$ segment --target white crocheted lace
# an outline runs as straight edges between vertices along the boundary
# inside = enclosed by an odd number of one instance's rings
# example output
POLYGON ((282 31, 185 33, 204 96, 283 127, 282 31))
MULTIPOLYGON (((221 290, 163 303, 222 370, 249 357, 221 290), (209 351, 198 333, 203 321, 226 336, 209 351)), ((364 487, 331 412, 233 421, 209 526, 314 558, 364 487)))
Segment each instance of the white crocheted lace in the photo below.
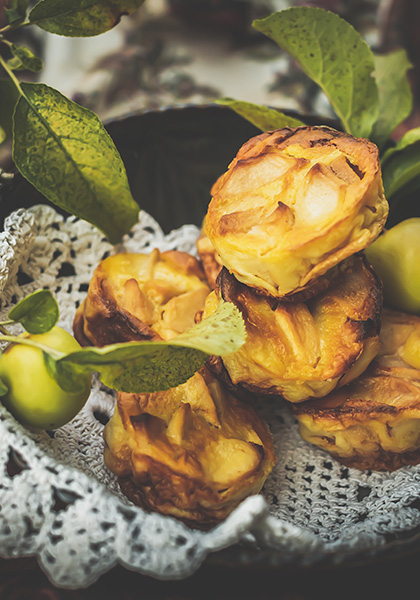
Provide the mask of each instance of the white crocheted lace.
MULTIPOLYGON (((23 428, 0 404, 0 554, 5 557, 35 555, 51 581, 58 587, 85 588, 117 563, 157 578, 175 579, 191 575, 208 556, 221 549, 250 548, 275 554, 277 563, 312 564, 322 561, 338 561, 348 557, 375 555, 413 532, 419 525, 420 466, 403 468, 392 473, 362 472, 344 467, 320 450, 304 442, 299 436, 294 418, 280 400, 273 398, 259 402, 259 411, 269 424, 275 439, 277 463, 261 494, 247 499, 222 524, 207 532, 194 530, 171 518, 146 513, 126 500, 120 492, 114 476, 104 467, 102 429, 114 406, 114 393, 94 379, 91 396, 83 410, 72 422, 52 433, 36 433, 23 428)), ((118 247, 112 247, 93 226, 74 218, 65 219, 48 206, 38 206, 28 210, 18 210, 7 219, 0 237, 0 272, 1 312, 4 317, 14 303, 36 289, 49 288, 58 300, 61 313, 59 325, 70 331, 75 310, 85 296, 94 269, 103 256, 122 250, 146 252, 155 247, 165 250, 174 248, 194 253, 198 228, 189 224, 165 236, 155 220, 142 211, 140 222, 118 247)))

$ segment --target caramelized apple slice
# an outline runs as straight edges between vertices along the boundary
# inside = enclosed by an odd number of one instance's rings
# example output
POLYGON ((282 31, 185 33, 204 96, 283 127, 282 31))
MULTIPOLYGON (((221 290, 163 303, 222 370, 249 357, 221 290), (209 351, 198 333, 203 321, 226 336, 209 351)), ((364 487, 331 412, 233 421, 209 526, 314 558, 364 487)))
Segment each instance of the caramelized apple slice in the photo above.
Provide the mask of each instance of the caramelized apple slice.
POLYGON ((183 332, 193 325, 196 312, 202 308, 206 297, 210 291, 200 264, 194 257, 184 252, 172 251, 161 253, 156 249, 149 254, 121 253, 107 258, 98 265, 91 280, 86 298, 76 313, 73 326, 76 339, 83 345, 91 345, 102 346, 111 343, 150 339, 170 339, 183 332))

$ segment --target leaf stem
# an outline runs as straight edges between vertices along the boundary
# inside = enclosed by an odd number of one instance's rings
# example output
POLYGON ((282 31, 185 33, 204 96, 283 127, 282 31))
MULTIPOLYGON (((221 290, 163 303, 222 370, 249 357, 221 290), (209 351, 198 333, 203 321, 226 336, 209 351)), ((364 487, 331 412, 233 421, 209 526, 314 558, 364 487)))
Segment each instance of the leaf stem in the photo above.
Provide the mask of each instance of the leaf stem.
POLYGON ((16 77, 12 70, 9 68, 6 62, 0 54, 0 63, 13 82, 18 91, 19 91, 20 95, 24 96, 24 94, 19 81, 16 77))
POLYGON ((0 326, 4 326, 16 324, 18 323, 15 320, 9 319, 5 321, 0 321, 0 326))
POLYGON ((27 20, 29 21, 21 22, 17 21, 17 22, 13 24, 9 24, 4 27, 0 29, 0 33, 1 35, 13 31, 18 28, 20 29, 21 28, 26 27, 32 25, 31 21, 27 20))
POLYGON ((5 341, 16 343, 24 345, 38 349, 52 356, 56 360, 66 356, 66 353, 61 352, 31 339, 19 336, 15 336, 8 334, 0 334, 0 342, 5 341))

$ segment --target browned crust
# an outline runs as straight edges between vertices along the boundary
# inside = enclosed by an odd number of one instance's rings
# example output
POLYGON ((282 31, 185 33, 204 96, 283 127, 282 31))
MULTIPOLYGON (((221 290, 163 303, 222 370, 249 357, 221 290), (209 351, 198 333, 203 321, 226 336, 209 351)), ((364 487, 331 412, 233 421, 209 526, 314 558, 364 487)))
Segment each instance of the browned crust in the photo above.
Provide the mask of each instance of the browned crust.
POLYGON ((233 383, 228 371, 225 366, 221 357, 212 355, 207 359, 206 364, 210 372, 222 382, 227 389, 241 401, 254 407, 259 405, 259 401, 265 397, 270 396, 276 396, 280 399, 282 395, 276 386, 262 388, 244 381, 237 383, 233 383))
MULTIPOLYGON (((326 290, 333 282, 335 278, 341 275, 353 267, 354 259, 354 255, 344 260, 321 276, 313 280, 301 289, 294 290, 292 293, 284 295, 281 299, 277 296, 270 294, 268 290, 260 288, 251 288, 255 293, 259 295, 287 302, 304 302, 326 290)), ((211 289, 217 288, 217 279, 222 269, 226 269, 221 263, 214 248, 208 248, 208 246, 200 245, 201 237, 197 241, 198 253, 211 289)), ((235 273, 230 273, 233 277, 235 273)))
MULTIPOLYGON (((160 497, 161 490, 157 490, 155 482, 150 478, 140 486, 132 476, 116 478, 123 494, 136 505, 149 512, 162 512, 165 514, 170 514, 174 512, 173 503, 169 501, 165 507, 156 500, 160 497), (156 495, 155 502, 150 500, 156 495)), ((206 531, 221 522, 227 516, 222 512, 218 514, 211 515, 197 507, 195 511, 178 510, 176 515, 171 514, 191 528, 206 531)), ((191 482, 186 478, 179 477, 179 488, 187 489, 191 482)))
POLYGON ((157 339, 162 339, 151 328, 133 315, 122 309, 104 292, 102 280, 95 274, 89 289, 89 297, 90 303, 95 305, 95 314, 86 319, 83 303, 76 312, 73 323, 74 336, 81 346, 88 346, 93 344, 99 347, 115 343, 121 343, 131 341, 143 341, 157 339))
MULTIPOLYGON (((358 334, 357 339, 362 339, 367 336, 378 335, 383 304, 382 295, 382 283, 373 267, 366 258, 365 254, 361 252, 353 256, 341 266, 340 275, 344 275, 357 267, 361 267, 369 284, 369 288, 367 289, 364 302, 357 320, 347 320, 358 334)), ((239 298, 252 297, 253 293, 257 296, 261 296, 261 294, 239 282, 227 269, 223 268, 219 276, 216 287, 222 298, 227 301, 237 303, 239 298)), ((334 293, 334 288, 340 285, 340 281, 334 276, 330 281, 326 280, 322 285, 322 289, 315 295, 305 299, 300 295, 279 299, 267 296, 267 300, 271 303, 273 312, 282 302, 302 302, 315 303, 325 293, 334 293)), ((243 308, 245 303, 241 303, 239 308, 243 308)))
POLYGON ((220 260, 208 237, 203 232, 197 240, 196 243, 197 252, 203 266, 203 269, 210 287, 212 290, 215 288, 217 277, 222 267, 220 260))
MULTIPOLYGON (((297 144, 303 148, 312 148, 318 146, 333 145, 352 156, 355 146, 361 143, 366 151, 366 156, 361 165, 352 165, 360 173, 359 177, 363 179, 363 169, 369 161, 373 164, 372 157, 377 165, 377 169, 373 176, 379 171, 378 147, 366 138, 355 138, 345 133, 326 126, 303 126, 295 128, 286 127, 278 130, 265 132, 250 139, 242 145, 236 156, 228 166, 231 171, 237 163, 250 160, 269 153, 272 148, 285 148, 290 145, 297 144)), ((212 185, 211 195, 215 196, 219 193, 226 179, 226 172, 212 185)))
MULTIPOLYGON (((262 435, 265 442, 265 447, 253 445, 260 458, 259 465, 252 473, 236 479, 228 493, 232 498, 224 498, 224 490, 218 490, 198 477, 194 477, 192 473, 199 465, 195 463, 194 453, 185 453, 185 461, 193 463, 192 471, 186 475, 172 469, 160 461, 148 456, 142 456, 142 463, 144 470, 140 476, 133 474, 128 477, 121 477, 119 481, 122 491, 133 501, 148 510, 155 511, 174 516, 190 525, 203 529, 207 529, 223 520, 243 498, 236 498, 235 493, 242 488, 252 485, 255 479, 263 475, 262 463, 271 455, 274 462, 274 453, 269 432, 263 425, 256 430, 262 435)), ((157 418, 147 413, 144 413, 130 418, 134 428, 147 430, 148 424, 157 418)), ((240 412, 237 418, 240 422, 240 412)))
MULTIPOLYGON (((115 343, 120 343, 132 341, 142 341, 162 339, 160 335, 151 327, 133 314, 118 305, 114 297, 107 287, 104 281, 100 263, 93 274, 89 287, 87 297, 76 311, 73 322, 73 330, 75 338, 83 346, 95 345, 99 347, 115 343)), ((202 283, 208 283, 201 263, 193 256, 181 251, 172 250, 161 253, 161 258, 175 269, 189 276, 197 276, 202 283)))
POLYGON ((349 400, 346 393, 346 389, 344 388, 339 392, 334 392, 333 398, 327 397, 320 399, 313 399, 292 406, 293 413, 297 416, 306 415, 310 416, 315 422, 322 421, 328 428, 328 422, 332 425, 338 423, 344 427, 348 425, 352 425, 370 419, 374 419, 386 415, 397 415, 400 411, 396 406, 375 402, 371 402, 362 397, 349 400), (331 398, 331 406, 327 405, 331 398))
POLYGON ((224 383, 229 390, 242 400, 253 404, 257 399, 257 395, 271 396, 269 395, 282 396, 282 395, 277 386, 266 387, 262 388, 242 380, 240 383, 233 383, 221 357, 217 356, 212 356, 207 360, 206 364, 213 373, 216 376, 224 383))
POLYGON ((84 332, 84 323, 85 321, 83 312, 84 310, 84 303, 82 303, 75 313, 73 321, 73 333, 75 338, 79 343, 82 347, 91 345, 90 340, 86 336, 84 332))
POLYGON ((420 449, 412 451, 397 453, 388 452, 382 449, 371 456, 365 456, 357 454, 349 458, 345 458, 338 456, 334 456, 337 460, 346 466, 360 470, 393 471, 405 466, 416 465, 420 463, 420 449))
POLYGON ((323 424, 323 429, 342 430, 353 425, 362 424, 372 420, 403 415, 404 411, 409 411, 411 417, 414 412, 420 419, 420 373, 413 369, 403 369, 395 368, 387 370, 381 369, 378 365, 380 357, 374 360, 363 375, 351 384, 333 392, 323 398, 310 400, 292 406, 291 408, 296 417, 309 416, 316 423, 323 424), (396 397, 407 399, 388 403, 396 397), (359 384, 360 391, 353 389, 359 384))
MULTIPOLYGON (((347 318, 345 325, 347 339, 358 345, 356 350, 347 349, 337 362, 336 372, 332 376, 344 378, 349 369, 353 366, 359 357, 363 346, 367 340, 378 337, 382 307, 382 286, 377 275, 363 253, 359 253, 352 260, 352 267, 361 268, 369 285, 364 296, 363 302, 358 311, 357 318, 347 318)), ((217 279, 216 289, 222 299, 234 303, 242 313, 245 323, 249 322, 248 305, 253 302, 253 297, 261 297, 248 287, 238 281, 227 269, 223 267, 217 279)), ((208 362, 209 367, 228 387, 245 396, 249 394, 282 395, 282 389, 276 385, 260 387, 253 382, 243 380, 234 385, 225 366, 221 357, 211 357, 208 362)), ((316 303, 323 293, 334 295, 334 286, 341 283, 333 281, 328 288, 307 302, 307 304, 316 303)), ((274 312, 281 305, 286 305, 286 301, 265 297, 274 312)), ((260 331, 263 336, 264 331, 260 331)))

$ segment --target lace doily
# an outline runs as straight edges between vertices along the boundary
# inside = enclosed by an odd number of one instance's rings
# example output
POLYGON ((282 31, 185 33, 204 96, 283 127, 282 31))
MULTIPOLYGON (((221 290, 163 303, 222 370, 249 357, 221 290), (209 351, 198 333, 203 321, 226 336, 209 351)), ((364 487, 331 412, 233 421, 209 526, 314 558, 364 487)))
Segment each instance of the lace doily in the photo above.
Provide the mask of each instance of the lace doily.
MULTIPOLYGON (((298 564, 314 564, 320 561, 339 561, 346 557, 377 554, 420 526, 420 466, 402 468, 392 473, 364 472, 346 468, 300 438, 294 418, 280 400, 273 398, 259 402, 259 410, 269 424, 275 439, 277 463, 261 494, 247 499, 221 524, 208 532, 194 530, 171 518, 147 513, 130 503, 121 495, 114 476, 104 467, 102 430, 114 407, 115 394, 95 379, 91 395, 85 407, 72 422, 53 432, 36 433, 23 428, 0 404, 0 554, 4 557, 36 555, 41 567, 56 587, 85 588, 117 563, 144 574, 163 579, 183 578, 193 573, 210 554, 242 542, 265 551, 275 551, 279 562, 298 564)), ((141 213, 140 222, 119 248, 111 246, 94 227, 75 218, 66 219, 47 206, 38 206, 28 210, 18 210, 8 217, 0 237, 0 284, 2 317, 21 298, 38 288, 50 288, 57 299, 61 313, 59 325, 70 331, 75 309, 85 297, 91 276, 98 262, 108 254, 120 251, 148 252, 155 247, 165 250, 175 248, 195 254, 195 240, 199 232, 195 226, 187 225, 165 236, 157 223, 145 212, 141 213)))

